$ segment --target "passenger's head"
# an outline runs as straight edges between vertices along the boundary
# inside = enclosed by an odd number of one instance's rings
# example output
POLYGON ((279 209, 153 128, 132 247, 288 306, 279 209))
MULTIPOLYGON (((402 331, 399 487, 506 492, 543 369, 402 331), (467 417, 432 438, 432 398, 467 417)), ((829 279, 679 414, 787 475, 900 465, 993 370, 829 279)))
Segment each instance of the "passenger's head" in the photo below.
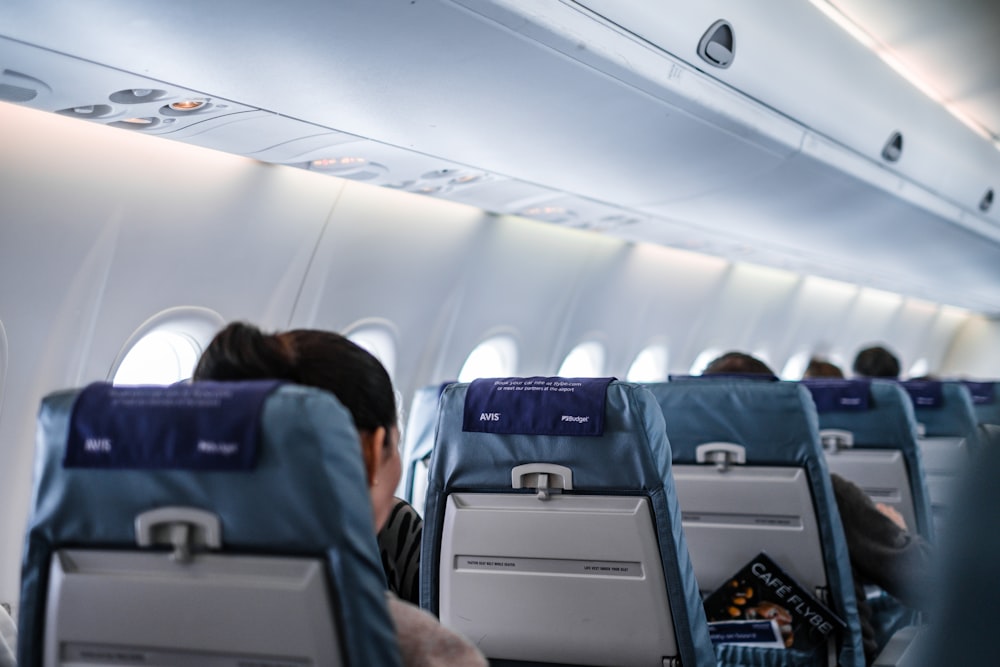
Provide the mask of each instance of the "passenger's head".
POLYGON ((853 363, 853 370, 856 375, 872 378, 898 378, 900 373, 900 364, 898 358, 886 348, 881 346, 870 346, 859 351, 853 363))
POLYGON ((318 330, 296 330, 269 335, 252 325, 237 322, 229 325, 217 334, 201 356, 194 373, 193 380, 219 380, 279 379, 319 388, 333 393, 351 414, 361 439, 362 452, 378 528, 384 523, 394 503, 393 493, 401 475, 400 461, 397 447, 399 436, 395 398, 390 378, 381 363, 367 351, 337 333, 318 330))
POLYGON ((803 374, 803 379, 826 378, 844 378, 844 374, 840 368, 831 362, 815 358, 811 358, 809 363, 803 374))
POLYGON ((733 351, 726 353, 710 362, 702 373, 703 375, 726 374, 757 375, 766 375, 774 378, 774 372, 762 361, 748 354, 733 351))

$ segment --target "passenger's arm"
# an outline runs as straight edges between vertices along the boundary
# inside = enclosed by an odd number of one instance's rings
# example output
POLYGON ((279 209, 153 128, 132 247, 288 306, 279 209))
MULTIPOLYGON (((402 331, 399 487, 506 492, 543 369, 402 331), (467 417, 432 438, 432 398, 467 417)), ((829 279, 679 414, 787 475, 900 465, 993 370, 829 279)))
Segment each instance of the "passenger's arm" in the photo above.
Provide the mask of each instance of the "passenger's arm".
POLYGON ((918 535, 904 530, 877 508, 868 496, 854 484, 836 475, 831 475, 847 543, 852 566, 867 582, 876 584, 908 606, 918 609, 925 608, 929 586, 932 554, 931 546, 918 535))

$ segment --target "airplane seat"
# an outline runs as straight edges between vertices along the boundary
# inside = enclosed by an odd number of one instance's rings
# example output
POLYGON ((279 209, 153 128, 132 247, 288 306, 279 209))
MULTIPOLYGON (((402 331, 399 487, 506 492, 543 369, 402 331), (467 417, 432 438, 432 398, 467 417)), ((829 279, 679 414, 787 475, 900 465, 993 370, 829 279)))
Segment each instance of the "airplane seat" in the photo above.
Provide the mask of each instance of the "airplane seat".
POLYGON ((916 420, 922 428, 924 438, 949 437, 957 437, 966 438, 970 447, 974 449, 978 447, 977 428, 979 422, 970 389, 963 382, 912 380, 900 383, 910 396, 913 403, 916 420))
POLYGON ((981 430, 982 440, 984 447, 1000 447, 1000 425, 988 423, 981 425, 981 430))
POLYGON ((837 642, 813 649, 796 647, 784 650, 721 644, 716 647, 722 665, 864 665, 860 626, 848 552, 836 500, 818 436, 818 419, 809 391, 798 383, 706 376, 646 385, 661 406, 673 452, 674 476, 683 519, 683 528, 700 588, 707 596, 762 551, 805 587, 814 591, 846 624, 847 628, 837 642))
POLYGON ((1000 581, 997 576, 997 555, 1000 551, 1000 486, 997 482, 997 472, 1000 468, 1000 448, 986 447, 971 455, 971 465, 963 472, 961 482, 958 486, 947 541, 942 541, 929 615, 929 622, 918 650, 914 651, 906 665, 918 667, 936 667, 942 665, 993 665, 997 663, 996 623, 1000 615, 1000 581))
POLYGON ((438 406, 441 394, 452 381, 422 387, 415 392, 405 429, 402 455, 403 471, 397 494, 401 498, 406 501, 422 516, 424 512, 428 466, 434 446, 434 432, 437 422, 438 406))
POLYGON ((450 385, 442 396, 434 451, 430 465, 421 566, 421 606, 440 616, 441 622, 474 639, 493 665, 619 665, 624 666, 717 665, 687 551, 671 475, 670 451, 662 416, 652 396, 640 386, 611 379, 505 378, 450 385))
POLYGON ((918 440, 924 465, 934 522, 934 534, 939 536, 946 527, 955 485, 968 462, 969 454, 978 450, 981 443, 980 427, 975 413, 971 392, 964 384, 957 382, 927 381, 909 381, 900 383, 910 396, 921 434, 918 440))
MULTIPOLYGON (((928 541, 933 541, 933 516, 922 463, 913 408, 909 395, 894 381, 874 380, 815 379, 802 382, 811 392, 818 414, 821 438, 829 470, 857 484, 874 501, 894 507, 903 517, 908 528, 928 541)), ((872 611, 871 622, 881 650, 901 628, 920 623, 920 614, 875 586, 865 601, 872 611)))
POLYGON ((117 387, 103 383, 52 394, 43 400, 39 414, 34 486, 22 566, 19 657, 21 667, 139 664, 175 665, 184 664, 297 666, 306 665, 400 665, 395 633, 386 603, 384 578, 376 544, 366 476, 351 415, 332 395, 316 389, 265 381, 230 383, 204 382, 166 387, 117 387))
POLYGON ((919 446, 914 410, 908 394, 895 382, 875 380, 835 379, 816 379, 802 381, 810 391, 817 408, 822 443, 829 469, 861 487, 875 501, 892 506, 902 514, 909 528, 927 540, 932 540, 933 522, 923 463, 919 446))
POLYGON ((969 388, 975 414, 978 422, 981 426, 989 424, 1000 426, 1000 397, 997 390, 1000 385, 999 381, 963 381, 962 384, 969 388))

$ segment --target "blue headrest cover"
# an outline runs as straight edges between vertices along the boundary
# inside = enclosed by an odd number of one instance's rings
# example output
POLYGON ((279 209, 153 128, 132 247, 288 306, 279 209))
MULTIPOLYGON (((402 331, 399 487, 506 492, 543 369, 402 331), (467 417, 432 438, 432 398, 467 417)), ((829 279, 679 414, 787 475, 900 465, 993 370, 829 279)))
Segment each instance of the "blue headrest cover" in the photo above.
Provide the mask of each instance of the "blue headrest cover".
MULTIPOLYGON (((262 400, 254 469, 230 471, 175 469, 98 469, 63 466, 71 429, 71 416, 80 391, 57 392, 43 400, 38 419, 34 489, 22 568, 19 664, 32 667, 39 664, 49 562, 54 550, 64 547, 135 548, 135 516, 148 510, 178 504, 212 511, 220 517, 224 552, 309 556, 326 560, 329 579, 333 587, 348 665, 399 665, 399 659, 393 626, 386 607, 384 578, 373 528, 374 521, 358 437, 350 414, 332 394, 316 389, 284 384, 262 397, 260 383, 232 383, 238 399, 262 400)), ((137 388, 136 393, 163 396, 163 392, 190 395, 190 388, 180 385, 168 388, 137 388)), ((148 444, 127 438, 118 442, 148 444)), ((218 412, 209 405, 208 414, 218 412)))
POLYGON ((526 378, 494 378, 474 380, 467 389, 462 431, 508 434, 598 436, 603 434, 604 424, 606 389, 613 378, 584 378, 530 377, 526 378))
MULTIPOLYGON (((871 448, 904 449, 915 447, 917 433, 913 407, 909 396, 897 382, 886 380, 831 380, 823 382, 832 385, 836 383, 856 383, 865 387, 867 408, 863 411, 849 410, 820 410, 817 406, 820 429, 836 428, 852 431, 855 444, 871 448)), ((816 396, 812 383, 804 383, 811 391, 816 396)))
POLYGON ((840 429, 849 431, 853 434, 855 447, 873 449, 888 449, 899 450, 903 455, 907 465, 916 513, 918 533, 929 539, 932 533, 932 517, 919 446, 913 405, 908 394, 898 382, 887 380, 840 380, 845 383, 862 382, 868 387, 869 399, 868 409, 864 411, 820 411, 818 416, 820 429, 840 429))
MULTIPOLYGON (((683 536, 680 513, 671 477, 671 457, 662 415, 651 395, 640 385, 607 380, 602 436, 568 435, 533 435, 462 431, 470 384, 449 385, 441 399, 435 449, 432 455, 425 512, 424 539, 421 560, 421 606, 435 612, 438 608, 437 574, 445 502, 449 493, 473 490, 481 492, 530 492, 511 489, 511 469, 519 464, 545 462, 572 468, 574 493, 603 493, 615 495, 643 495, 650 498, 660 540, 660 549, 682 663, 696 665, 715 664, 714 650, 708 637, 703 608, 683 536)), ((537 401, 544 392, 529 392, 537 401)))
POLYGON ((860 629, 847 547, 828 470, 819 440, 817 414, 809 391, 798 382, 754 382, 721 376, 708 376, 702 381, 675 381, 645 385, 653 394, 663 410, 675 464, 696 464, 696 447, 707 442, 730 442, 745 446, 747 465, 797 466, 805 469, 816 508, 833 608, 847 622, 850 632, 842 645, 839 658, 842 665, 863 664, 860 629))
POLYGON ((915 408, 922 410, 929 409, 937 409, 942 407, 944 403, 943 390, 943 383, 939 381, 906 381, 900 383, 910 396, 915 408))
POLYGON ((67 467, 227 470, 250 470, 256 465, 259 414, 264 400, 279 383, 276 379, 243 383, 202 382, 166 387, 144 386, 115 386, 108 383, 94 383, 81 391, 74 404, 64 462, 67 467))
POLYGON ((925 425, 925 434, 930 437, 941 436, 964 437, 970 447, 975 448, 979 446, 978 420, 970 391, 962 382, 911 382, 901 383, 914 401, 916 420, 925 425), (939 398, 937 405, 931 406, 923 404, 932 399, 917 400, 913 392, 925 392, 935 393, 939 398))
POLYGON ((996 400, 998 382, 971 382, 965 381, 965 385, 970 388, 973 400, 975 413, 980 424, 987 424, 1000 425, 1000 401, 996 400))
POLYGON ((808 379, 801 382, 811 394, 818 413, 822 414, 826 412, 837 411, 863 411, 869 409, 870 387, 870 380, 824 379, 808 379))
POLYGON ((996 383, 991 381, 973 381, 965 380, 961 382, 970 390, 973 402, 976 405, 994 404, 996 401, 996 383))

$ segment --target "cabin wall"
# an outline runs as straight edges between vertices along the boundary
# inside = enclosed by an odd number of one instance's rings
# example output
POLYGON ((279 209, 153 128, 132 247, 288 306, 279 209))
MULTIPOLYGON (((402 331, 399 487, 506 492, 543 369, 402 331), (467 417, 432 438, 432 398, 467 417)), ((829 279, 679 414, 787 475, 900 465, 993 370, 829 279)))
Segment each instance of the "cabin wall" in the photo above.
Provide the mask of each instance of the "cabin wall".
MULTIPOLYGON (((896 347, 907 365, 923 357, 933 369, 963 372, 971 362, 958 348, 966 341, 980 351, 1000 335, 995 322, 984 325, 964 311, 859 287, 659 246, 635 244, 597 234, 487 213, 470 207, 251 160, 0 103, 0 351, 0 488, 5 489, 7 509, 0 517, 0 601, 17 602, 21 543, 30 495, 35 416, 40 398, 54 390, 109 378, 130 339, 153 319, 180 307, 203 309, 221 322, 243 318, 270 330, 302 325, 343 331, 364 322, 384 322, 397 344, 396 383, 406 403, 416 387, 455 378, 471 349, 496 332, 511 335, 519 346, 518 374, 555 374, 567 353, 580 342, 593 339, 607 346, 605 373, 624 378, 634 357, 650 343, 668 347, 670 371, 684 374, 705 349, 741 349, 762 354, 777 372, 791 359, 818 351, 846 364, 860 345, 878 339, 896 347)), ((1000 359, 990 365, 1000 376, 1000 359)))
POLYGON ((941 366, 941 374, 947 376, 965 376, 970 378, 991 379, 1000 378, 1000 320, 976 316, 967 319, 953 338, 950 349, 941 366))

